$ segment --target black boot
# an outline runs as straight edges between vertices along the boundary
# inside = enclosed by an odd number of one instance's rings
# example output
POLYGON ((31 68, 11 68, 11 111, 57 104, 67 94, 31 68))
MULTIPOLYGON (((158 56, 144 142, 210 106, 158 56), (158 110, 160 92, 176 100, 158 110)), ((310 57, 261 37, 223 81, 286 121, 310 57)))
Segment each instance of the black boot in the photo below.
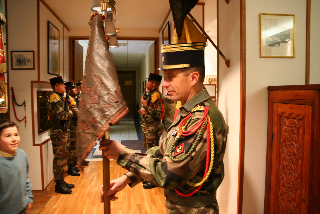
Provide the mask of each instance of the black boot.
POLYGON ((76 186, 73 184, 69 184, 63 180, 64 183, 67 188, 70 189, 74 188, 76 186))
POLYGON ((84 161, 83 164, 83 166, 88 166, 89 161, 84 161))
POLYGON ((66 186, 63 179, 58 179, 60 180, 55 180, 56 183, 55 188, 55 192, 63 194, 71 194, 72 192, 72 190, 66 187, 66 186))
POLYGON ((74 176, 80 176, 80 173, 76 171, 76 166, 74 165, 69 165, 68 170, 68 174, 74 176))

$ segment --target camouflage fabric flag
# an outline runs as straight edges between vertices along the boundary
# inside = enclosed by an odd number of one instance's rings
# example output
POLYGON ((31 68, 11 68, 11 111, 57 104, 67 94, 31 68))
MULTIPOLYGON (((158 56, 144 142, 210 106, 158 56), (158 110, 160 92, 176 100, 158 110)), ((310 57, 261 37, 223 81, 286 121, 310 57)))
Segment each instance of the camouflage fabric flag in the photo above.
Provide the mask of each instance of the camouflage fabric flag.
POLYGON ((80 165, 88 155, 92 149, 96 144, 96 139, 102 139, 105 132, 109 130, 111 125, 118 123, 120 119, 128 113, 128 109, 122 95, 120 87, 113 57, 109 50, 109 45, 105 35, 101 14, 93 14, 90 22, 91 32, 85 65, 85 73, 83 79, 77 129, 76 145, 78 164, 80 165))
POLYGON ((178 36, 179 40, 181 38, 183 25, 184 25, 184 21, 186 16, 197 3, 200 0, 169 0, 170 6, 172 13, 175 26, 178 36))

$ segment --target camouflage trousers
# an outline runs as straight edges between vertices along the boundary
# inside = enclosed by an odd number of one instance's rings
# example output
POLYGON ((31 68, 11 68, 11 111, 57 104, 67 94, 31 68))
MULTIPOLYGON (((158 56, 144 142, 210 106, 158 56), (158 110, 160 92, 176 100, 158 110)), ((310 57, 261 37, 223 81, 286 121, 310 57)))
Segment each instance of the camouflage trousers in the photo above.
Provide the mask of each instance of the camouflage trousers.
POLYGON ((165 201, 165 205, 167 209, 167 214, 219 214, 219 209, 218 204, 215 197, 211 195, 203 196, 194 196, 186 197, 180 196, 174 193, 169 193, 172 191, 165 190, 166 199, 165 201))
POLYGON ((142 128, 144 140, 144 144, 145 150, 149 150, 148 149, 159 145, 159 140, 162 134, 163 130, 164 127, 162 123, 160 124, 152 125, 148 124, 146 125, 142 125, 142 128))
POLYGON ((77 161, 76 152, 76 131, 75 129, 71 129, 70 132, 70 144, 68 152, 69 150, 69 156, 67 164, 70 165, 76 165, 77 161))
POLYGON ((68 152, 70 141, 70 133, 68 132, 62 132, 64 131, 57 129, 59 130, 53 130, 51 133, 50 137, 52 142, 54 158, 53 161, 53 169, 54 179, 56 180, 63 179, 64 167, 66 166, 68 157, 68 152))

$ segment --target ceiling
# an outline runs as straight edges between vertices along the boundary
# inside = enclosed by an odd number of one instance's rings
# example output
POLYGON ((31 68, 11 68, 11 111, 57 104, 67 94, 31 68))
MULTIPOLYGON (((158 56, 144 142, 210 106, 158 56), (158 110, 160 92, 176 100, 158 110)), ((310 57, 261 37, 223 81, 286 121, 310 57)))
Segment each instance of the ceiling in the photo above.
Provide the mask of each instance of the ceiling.
MULTIPOLYGON (((116 8, 117 14, 113 14, 113 21, 116 28, 120 32, 119 36, 121 36, 121 29, 160 29, 166 15, 170 9, 169 0, 123 0, 116 0, 116 8)), ((92 13, 91 8, 93 1, 91 0, 43 0, 61 19, 69 29, 89 29, 88 26, 89 19, 92 13)), ((146 52, 153 42, 154 41, 136 40, 118 40, 119 46, 118 48, 110 48, 110 52, 114 55, 115 63, 117 68, 135 68, 139 67, 146 52)), ((88 42, 83 41, 80 45, 84 45, 85 50, 88 42)))

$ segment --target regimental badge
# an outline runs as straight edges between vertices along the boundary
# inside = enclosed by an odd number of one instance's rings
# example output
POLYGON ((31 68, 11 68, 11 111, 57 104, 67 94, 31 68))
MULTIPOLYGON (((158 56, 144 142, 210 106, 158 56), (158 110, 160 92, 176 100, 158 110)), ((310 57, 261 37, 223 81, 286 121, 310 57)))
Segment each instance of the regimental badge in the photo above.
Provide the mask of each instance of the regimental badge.
POLYGON ((177 130, 172 130, 171 133, 172 136, 176 137, 177 133, 177 130))
POLYGON ((180 154, 184 151, 184 143, 181 144, 175 148, 174 156, 176 156, 180 154))
POLYGON ((57 102, 57 99, 55 97, 54 102, 57 102))

